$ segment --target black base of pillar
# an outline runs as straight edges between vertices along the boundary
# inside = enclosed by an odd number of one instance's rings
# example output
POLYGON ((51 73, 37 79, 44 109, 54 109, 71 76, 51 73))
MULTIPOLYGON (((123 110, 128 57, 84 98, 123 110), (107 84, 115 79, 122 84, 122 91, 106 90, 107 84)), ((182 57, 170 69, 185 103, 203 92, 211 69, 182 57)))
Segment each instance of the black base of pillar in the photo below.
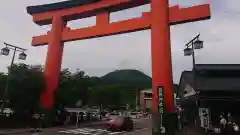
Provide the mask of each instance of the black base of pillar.
POLYGON ((160 116, 158 115, 153 115, 152 118, 152 135, 160 135, 160 116))
POLYGON ((163 126, 165 127, 165 131, 166 131, 165 135, 174 135, 177 130, 178 126, 178 122, 177 113, 165 113, 163 119, 163 126))
POLYGON ((42 124, 43 128, 48 128, 53 126, 54 124, 54 120, 55 116, 54 118, 55 114, 54 111, 56 110, 52 109, 48 109, 50 110, 46 109, 43 109, 44 119, 42 120, 42 124))

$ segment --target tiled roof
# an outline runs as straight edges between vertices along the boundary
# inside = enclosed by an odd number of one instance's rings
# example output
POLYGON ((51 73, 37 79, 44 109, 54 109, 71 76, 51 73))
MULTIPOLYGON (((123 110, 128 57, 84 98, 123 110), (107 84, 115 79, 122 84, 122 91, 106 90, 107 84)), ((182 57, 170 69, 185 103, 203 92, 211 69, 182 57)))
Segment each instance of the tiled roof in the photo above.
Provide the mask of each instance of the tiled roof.
MULTIPOLYGON (((225 90, 240 91, 240 66, 238 65, 230 65, 232 66, 231 68, 225 65, 224 66, 220 65, 222 68, 215 66, 217 65, 212 66, 208 66, 204 65, 205 66, 200 66, 200 68, 198 68, 196 76, 196 90, 202 90, 200 91, 207 90, 217 90, 217 91, 221 90, 225 90), (237 69, 238 66, 238 71, 237 69), (216 68, 215 70, 213 69, 216 68)), ((188 84, 193 85, 193 76, 192 71, 184 71, 183 73, 182 71, 182 76, 181 78, 185 80, 188 84)))
POLYGON ((206 70, 210 71, 209 70, 219 71, 226 70, 224 71, 228 70, 232 70, 230 71, 236 70, 240 71, 240 64, 196 64, 196 70, 201 71, 206 70))

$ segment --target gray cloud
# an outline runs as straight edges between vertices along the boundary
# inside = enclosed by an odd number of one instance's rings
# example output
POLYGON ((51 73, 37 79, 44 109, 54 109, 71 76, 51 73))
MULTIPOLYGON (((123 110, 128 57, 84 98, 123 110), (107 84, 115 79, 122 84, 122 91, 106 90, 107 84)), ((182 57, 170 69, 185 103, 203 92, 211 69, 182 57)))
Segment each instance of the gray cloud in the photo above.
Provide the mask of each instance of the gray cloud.
MULTIPOLYGON (((239 47, 238 34, 240 30, 239 24, 240 20, 238 5, 240 4, 239 0, 173 0, 169 1, 171 5, 180 4, 181 8, 204 3, 211 3, 212 19, 210 20, 174 26, 171 27, 171 34, 172 56, 173 63, 174 81, 178 82, 182 70, 191 69, 192 65, 191 57, 184 57, 182 51, 185 43, 198 33, 201 33, 201 39, 204 40, 204 49, 197 51, 196 59, 198 63, 239 63, 238 54, 239 47)), ((108 72, 116 69, 129 68, 138 69, 150 75, 151 75, 150 38, 150 30, 138 32, 122 35, 71 42, 65 44, 64 54, 62 67, 74 70, 78 68, 83 69, 90 75, 96 75, 101 76, 108 72)), ((28 49, 28 59, 23 63, 32 64, 44 64, 47 50, 47 46, 34 48, 30 46, 32 36, 46 33, 51 28, 48 26, 40 27, 32 23, 32 17, 26 13, 26 6, 56 2, 62 0, 24 0, 20 1, 12 0, 2 2, 4 3, 0 5, 0 28, 1 30, 0 43, 5 41, 28 49)), ((149 11, 149 5, 143 6, 123 12, 118 12, 111 15, 112 21, 114 21, 136 17, 141 15, 141 12, 149 11)), ((85 20, 71 22, 67 25, 73 28, 77 28, 96 24, 95 23, 95 17, 84 19, 85 20)), ((11 57, 0 56, 0 71, 6 71, 6 67, 9 65, 11 57)))

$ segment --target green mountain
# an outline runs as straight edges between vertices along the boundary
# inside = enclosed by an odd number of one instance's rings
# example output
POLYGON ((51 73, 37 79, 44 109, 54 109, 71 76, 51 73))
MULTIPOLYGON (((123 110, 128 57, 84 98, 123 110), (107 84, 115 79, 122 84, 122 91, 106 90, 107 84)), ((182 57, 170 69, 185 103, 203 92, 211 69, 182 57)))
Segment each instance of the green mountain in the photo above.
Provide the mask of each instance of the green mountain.
POLYGON ((104 83, 111 84, 120 84, 120 85, 133 87, 141 89, 147 88, 151 88, 151 77, 150 77, 142 72, 138 71, 139 70, 128 69, 124 69, 122 70, 117 70, 109 73, 101 77, 101 79, 104 83))

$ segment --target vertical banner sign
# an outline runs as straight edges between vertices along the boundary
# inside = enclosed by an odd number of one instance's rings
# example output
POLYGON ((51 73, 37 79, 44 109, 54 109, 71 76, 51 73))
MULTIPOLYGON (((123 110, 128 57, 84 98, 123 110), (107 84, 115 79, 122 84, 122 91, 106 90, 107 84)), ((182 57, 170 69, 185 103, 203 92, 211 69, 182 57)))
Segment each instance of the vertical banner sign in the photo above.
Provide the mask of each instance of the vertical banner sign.
POLYGON ((164 92, 163 94, 164 90, 164 88, 165 87, 161 86, 159 87, 158 88, 158 107, 159 113, 161 116, 164 112, 164 92))

